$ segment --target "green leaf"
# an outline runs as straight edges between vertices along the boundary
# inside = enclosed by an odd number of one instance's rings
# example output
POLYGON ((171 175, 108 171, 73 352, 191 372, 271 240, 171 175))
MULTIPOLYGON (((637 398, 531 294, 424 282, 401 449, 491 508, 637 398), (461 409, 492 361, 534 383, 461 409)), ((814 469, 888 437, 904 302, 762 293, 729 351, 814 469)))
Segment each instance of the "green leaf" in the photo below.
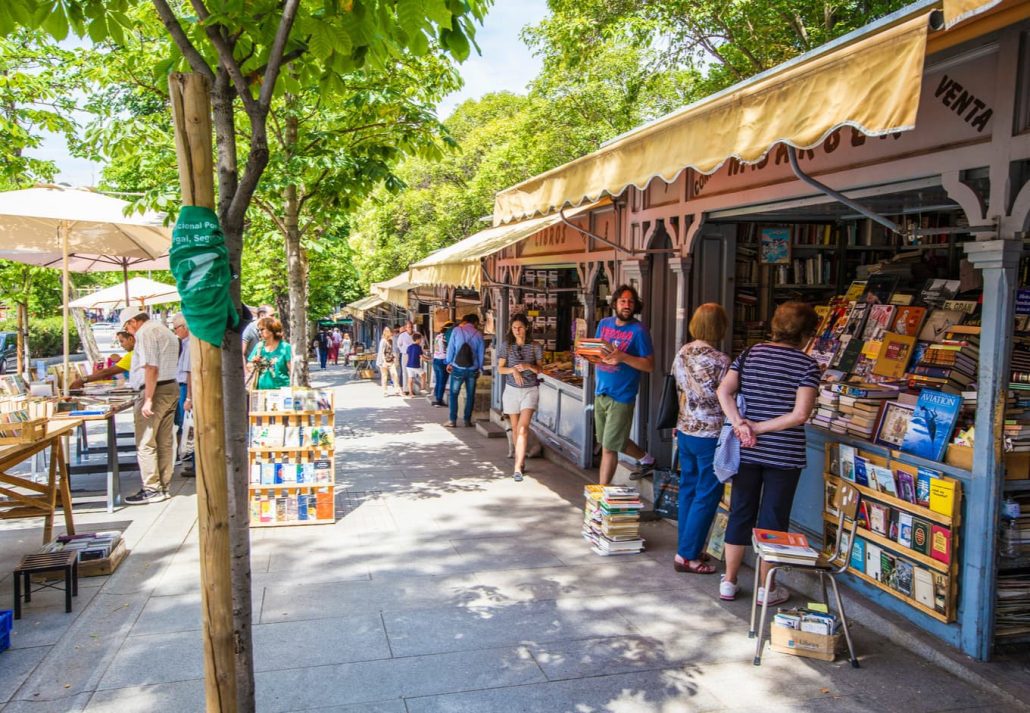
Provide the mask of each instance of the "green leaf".
POLYGON ((88 22, 87 27, 87 34, 94 43, 99 43, 107 38, 107 24, 105 19, 101 16, 88 22))
POLYGON ((314 27, 308 44, 309 48, 315 57, 324 60, 333 52, 334 36, 326 24, 319 24, 314 27))
POLYGON ((446 0, 426 0, 425 5, 425 13, 428 18, 443 29, 450 29, 452 25, 452 14, 448 8, 446 0))
POLYGON ((422 0, 397 0, 396 10, 398 23, 403 30, 410 36, 419 32, 424 21, 425 9, 422 0))
POLYGON ((442 30, 441 35, 441 42, 450 52, 454 57, 460 61, 467 59, 470 53, 470 48, 468 40, 459 28, 449 30, 442 30))

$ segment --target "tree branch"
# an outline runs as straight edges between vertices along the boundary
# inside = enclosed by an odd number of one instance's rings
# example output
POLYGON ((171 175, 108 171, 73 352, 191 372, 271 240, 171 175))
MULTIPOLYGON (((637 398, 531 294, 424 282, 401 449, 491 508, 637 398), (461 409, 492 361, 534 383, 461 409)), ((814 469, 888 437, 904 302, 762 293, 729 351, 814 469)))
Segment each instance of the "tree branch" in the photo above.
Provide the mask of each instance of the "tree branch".
POLYGON ((151 0, 161 21, 194 71, 205 76, 213 83, 215 78, 213 70, 203 57, 190 41, 175 15, 165 0, 151 0))
POLYGON ((288 231, 284 222, 277 214, 271 204, 259 197, 255 196, 253 200, 254 204, 266 214, 283 234, 286 235, 288 231))
POLYGON ((299 5, 299 0, 286 0, 283 9, 282 18, 269 54, 269 60, 266 68, 258 102, 260 108, 267 112, 270 106, 275 84, 284 58, 283 56, 285 48, 299 5))
POLYGON ((309 184, 305 185, 305 192, 298 202, 298 215, 300 214, 306 201, 314 195, 320 185, 328 175, 330 169, 324 169, 317 178, 309 184))
POLYGON ((248 85, 243 75, 239 64, 233 56, 233 48, 219 31, 219 27, 207 24, 210 17, 210 13, 204 4, 203 0, 191 0, 192 5, 199 18, 204 24, 205 33, 218 54, 220 64, 225 68, 232 80, 237 94, 242 101, 248 114, 252 116, 256 106, 248 85))

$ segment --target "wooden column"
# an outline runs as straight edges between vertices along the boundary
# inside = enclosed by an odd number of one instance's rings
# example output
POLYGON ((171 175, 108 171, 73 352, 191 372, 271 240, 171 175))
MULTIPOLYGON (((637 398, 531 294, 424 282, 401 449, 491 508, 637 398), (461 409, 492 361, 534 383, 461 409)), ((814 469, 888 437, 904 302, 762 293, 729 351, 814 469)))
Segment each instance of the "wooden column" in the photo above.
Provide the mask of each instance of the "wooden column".
MULTIPOLYGON (((205 677, 206 708, 208 712, 237 713, 237 684, 235 668, 228 495, 223 410, 222 365, 221 348, 194 337, 190 342, 193 405, 196 425, 196 469, 205 677)), ((172 74, 169 82, 179 173, 183 204, 214 209, 213 172, 209 84, 201 74, 172 74)))

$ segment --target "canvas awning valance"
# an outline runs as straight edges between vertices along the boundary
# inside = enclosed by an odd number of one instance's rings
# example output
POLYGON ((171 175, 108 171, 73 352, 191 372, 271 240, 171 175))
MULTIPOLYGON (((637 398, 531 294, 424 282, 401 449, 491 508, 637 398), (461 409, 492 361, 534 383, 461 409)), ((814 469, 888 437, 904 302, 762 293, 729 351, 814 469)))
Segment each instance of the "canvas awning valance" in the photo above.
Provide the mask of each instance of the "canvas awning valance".
POLYGON ((418 285, 410 280, 410 271, 405 271, 389 280, 372 284, 370 288, 373 295, 377 296, 385 301, 404 308, 409 308, 409 291, 418 285))
POLYGON ((906 15, 905 11, 841 39, 824 49, 807 54, 623 135, 596 151, 496 194, 494 220, 495 226, 550 213, 561 207, 621 194, 630 184, 642 189, 655 177, 671 183, 687 167, 711 174, 730 158, 756 163, 778 142, 805 149, 817 146, 833 131, 847 124, 870 136, 914 129, 919 100, 931 8, 924 4, 906 15))
MULTIPOLYGON (((479 289, 481 285, 481 260, 562 221, 562 216, 558 213, 551 215, 485 229, 434 253, 411 266, 410 281, 417 285, 438 285, 479 289)), ((566 213, 566 217, 570 218, 609 203, 608 198, 566 213)))
POLYGON ((347 305, 342 311, 356 319, 364 320, 366 312, 385 303, 385 300, 377 295, 370 295, 347 305))

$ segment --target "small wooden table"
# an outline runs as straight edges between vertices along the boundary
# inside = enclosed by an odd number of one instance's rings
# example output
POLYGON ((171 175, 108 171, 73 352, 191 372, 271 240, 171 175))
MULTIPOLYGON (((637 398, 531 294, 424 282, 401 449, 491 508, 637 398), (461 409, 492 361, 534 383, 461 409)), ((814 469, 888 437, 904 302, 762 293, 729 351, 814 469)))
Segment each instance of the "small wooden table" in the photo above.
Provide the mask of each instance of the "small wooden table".
POLYGON ((46 436, 38 442, 0 446, 0 494, 8 499, 0 503, 0 519, 12 519, 44 516, 43 544, 52 541, 54 515, 57 508, 62 507, 67 534, 75 534, 68 472, 62 443, 64 436, 72 432, 81 423, 76 418, 48 422, 46 436), (50 465, 46 483, 37 483, 29 477, 6 472, 48 448, 50 449, 50 465))

